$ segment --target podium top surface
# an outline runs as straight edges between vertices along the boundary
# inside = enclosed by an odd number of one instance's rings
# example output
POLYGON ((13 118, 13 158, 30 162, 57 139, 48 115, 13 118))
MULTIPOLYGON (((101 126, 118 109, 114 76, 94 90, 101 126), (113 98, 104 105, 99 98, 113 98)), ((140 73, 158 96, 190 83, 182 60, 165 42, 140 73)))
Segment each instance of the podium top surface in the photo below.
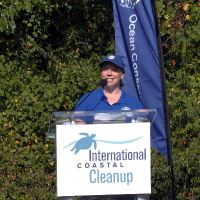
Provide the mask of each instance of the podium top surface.
POLYGON ((55 137, 56 127, 56 125, 66 125, 64 124, 70 125, 91 124, 106 124, 123 123, 148 122, 153 123, 154 120, 156 116, 156 109, 140 109, 136 110, 132 110, 114 111, 104 111, 99 112, 89 111, 82 111, 70 112, 66 111, 54 112, 52 114, 52 118, 48 128, 47 137, 51 137, 49 138, 55 137))
POLYGON ((122 122, 120 123, 125 123, 129 122, 124 120, 128 119, 131 120, 135 120, 143 122, 153 122, 156 115, 156 110, 154 109, 139 109, 135 110, 131 110, 115 111, 88 111, 80 111, 70 112, 66 111, 54 112, 52 114, 52 120, 56 122, 56 124, 61 124, 72 123, 78 119, 86 120, 86 124, 91 124, 100 123, 101 121, 102 124, 111 122, 115 123, 122 122))

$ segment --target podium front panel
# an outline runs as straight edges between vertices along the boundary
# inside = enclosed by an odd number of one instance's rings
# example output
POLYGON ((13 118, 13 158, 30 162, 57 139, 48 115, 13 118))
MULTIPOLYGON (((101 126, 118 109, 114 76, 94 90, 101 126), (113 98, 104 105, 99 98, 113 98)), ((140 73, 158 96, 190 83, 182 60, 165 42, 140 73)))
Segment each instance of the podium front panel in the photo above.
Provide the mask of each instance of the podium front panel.
POLYGON ((151 193, 150 146, 150 122, 146 122, 142 123, 130 123, 108 124, 66 125, 56 125, 56 144, 57 166, 57 197, 66 196, 102 195, 133 194, 147 194, 151 193))

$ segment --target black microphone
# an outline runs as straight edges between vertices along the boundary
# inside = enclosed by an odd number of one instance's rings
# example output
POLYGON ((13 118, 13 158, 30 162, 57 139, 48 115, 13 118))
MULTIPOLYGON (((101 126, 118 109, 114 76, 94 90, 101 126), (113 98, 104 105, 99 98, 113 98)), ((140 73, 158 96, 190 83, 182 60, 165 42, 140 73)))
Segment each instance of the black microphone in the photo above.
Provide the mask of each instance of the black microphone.
MULTIPOLYGON (((77 108, 78 109, 83 102, 91 95, 93 94, 93 93, 96 89, 97 88, 93 89, 91 92, 87 93, 89 94, 84 97, 86 98, 83 98, 81 102, 80 101, 78 105, 76 105, 75 110, 75 112, 77 108)), ((107 79, 102 79, 100 80, 98 85, 101 87, 105 87, 107 84, 107 79)))
POLYGON ((100 86, 105 87, 106 86, 108 82, 107 79, 101 79, 99 83, 100 86))

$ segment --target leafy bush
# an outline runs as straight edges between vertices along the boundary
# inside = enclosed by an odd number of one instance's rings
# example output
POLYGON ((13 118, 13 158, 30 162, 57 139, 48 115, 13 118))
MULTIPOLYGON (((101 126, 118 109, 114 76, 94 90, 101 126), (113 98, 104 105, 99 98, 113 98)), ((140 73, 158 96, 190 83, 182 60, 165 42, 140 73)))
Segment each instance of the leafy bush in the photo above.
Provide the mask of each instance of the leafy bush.
POLYGON ((54 141, 47 139, 45 133, 47 130, 52 111, 63 110, 69 110, 73 108, 74 104, 84 91, 96 87, 95 81, 97 72, 98 71, 94 65, 95 59, 93 58, 90 62, 82 60, 78 62, 74 61, 69 64, 63 64, 58 71, 56 83, 52 80, 52 76, 47 73, 43 72, 39 74, 30 70, 31 65, 21 67, 17 61, 8 61, 2 55, 0 73, 2 78, 0 81, 1 88, 0 93, 1 102, 0 107, 1 111, 0 120, 0 130, 1 134, 0 141, 0 156, 2 164, 0 168, 1 178, 0 185, 1 191, 0 199, 55 199, 55 147, 54 141))

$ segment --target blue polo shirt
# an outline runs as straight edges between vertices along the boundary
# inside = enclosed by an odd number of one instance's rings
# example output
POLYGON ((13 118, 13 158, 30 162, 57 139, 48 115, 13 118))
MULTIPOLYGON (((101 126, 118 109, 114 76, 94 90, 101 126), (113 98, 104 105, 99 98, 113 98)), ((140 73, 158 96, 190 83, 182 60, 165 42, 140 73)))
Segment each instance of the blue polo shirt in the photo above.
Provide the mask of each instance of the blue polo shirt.
POLYGON ((111 105, 108 103, 107 98, 104 94, 103 89, 104 88, 99 88, 95 90, 82 96, 75 108, 75 111, 114 111, 127 110, 142 109, 143 107, 143 106, 140 101, 133 97, 127 94, 122 90, 122 93, 120 98, 119 101, 111 105))

